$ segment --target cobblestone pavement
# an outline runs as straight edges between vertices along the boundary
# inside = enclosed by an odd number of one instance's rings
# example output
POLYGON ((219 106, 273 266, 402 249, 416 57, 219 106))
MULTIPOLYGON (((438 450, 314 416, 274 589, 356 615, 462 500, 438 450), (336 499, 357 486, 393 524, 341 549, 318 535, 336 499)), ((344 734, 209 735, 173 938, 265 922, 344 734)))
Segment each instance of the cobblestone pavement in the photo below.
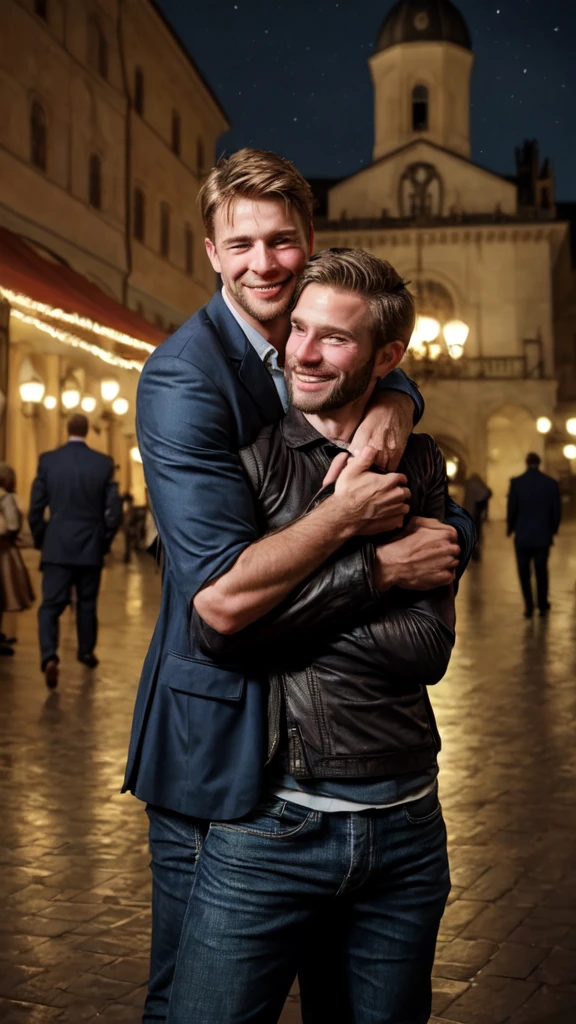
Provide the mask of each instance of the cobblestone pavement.
MULTIPOLYGON (((484 563, 470 567, 459 597, 459 640, 448 676, 432 695, 444 739, 441 792, 450 834, 453 892, 443 921, 434 974, 434 1021, 479 1024, 572 1024, 576 1019, 576 621, 575 615, 576 533, 565 529, 552 557, 552 611, 548 620, 524 621, 510 548, 498 523, 489 530, 484 563)), ((152 562, 144 556, 128 567, 115 560, 105 572, 101 604, 101 667, 93 674, 76 664, 72 617, 62 619, 63 668, 60 689, 48 695, 38 670, 34 611, 21 616, 17 657, 0 661, 0 1018, 5 1024, 94 1021, 118 1024, 139 1021, 146 983, 150 893, 145 818, 141 804, 119 793, 133 701, 140 666, 154 622, 159 584, 152 562)), ((285 1007, 282 1024, 296 1024, 300 1019, 297 994, 293 994, 285 1007)))

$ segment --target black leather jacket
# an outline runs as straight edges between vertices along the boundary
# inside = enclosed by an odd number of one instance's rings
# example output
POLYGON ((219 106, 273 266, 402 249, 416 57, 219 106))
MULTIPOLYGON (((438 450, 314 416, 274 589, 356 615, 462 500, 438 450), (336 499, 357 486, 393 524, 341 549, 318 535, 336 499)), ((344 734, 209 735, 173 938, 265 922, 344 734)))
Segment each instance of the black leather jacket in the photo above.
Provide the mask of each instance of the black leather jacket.
MULTIPOLYGON (((451 587, 419 593, 394 588, 381 597, 373 586, 374 543, 359 537, 348 544, 349 554, 335 558, 318 583, 323 592, 299 592, 297 596, 238 634, 222 636, 197 617, 201 645, 213 656, 229 661, 240 658, 258 663, 269 680, 269 760, 276 752, 283 712, 287 730, 290 774, 303 778, 352 778, 396 775, 433 766, 441 744, 426 689, 445 675, 454 641, 454 601, 451 587), (330 591, 340 594, 342 621, 338 632, 334 631, 335 610, 330 591), (349 573, 351 602, 346 602, 341 573, 349 573), (338 587, 330 587, 333 574, 340 576, 338 587)), ((264 533, 279 529, 305 513, 332 490, 321 485, 332 458, 342 450, 317 432, 298 411, 292 408, 282 422, 264 429, 254 444, 240 453, 256 494, 264 533)), ((433 439, 423 433, 411 436, 399 470, 406 474, 412 494, 410 514, 444 519, 446 503, 446 478, 443 458, 433 439)), ((378 543, 394 538, 387 534, 378 543)))

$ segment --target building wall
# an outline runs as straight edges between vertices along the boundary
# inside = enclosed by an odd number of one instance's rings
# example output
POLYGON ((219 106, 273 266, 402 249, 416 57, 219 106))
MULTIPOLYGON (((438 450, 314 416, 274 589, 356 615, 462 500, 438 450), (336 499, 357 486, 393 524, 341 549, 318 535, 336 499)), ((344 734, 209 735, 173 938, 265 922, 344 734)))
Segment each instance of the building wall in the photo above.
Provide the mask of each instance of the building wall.
POLYGON ((0 223, 48 247, 119 300, 125 273, 123 180, 124 174, 124 103, 118 75, 119 62, 110 25, 116 4, 110 1, 103 7, 110 15, 106 21, 110 71, 108 83, 88 67, 86 56, 86 26, 90 4, 81 0, 72 5, 49 3, 49 22, 33 14, 33 0, 9 0, 3 4, 2 31, 0 35, 0 106, 9 116, 0 118, 0 223), (30 156, 30 113, 33 100, 41 100, 46 113, 47 163, 45 172, 33 166, 30 156), (89 154, 100 154, 103 168, 102 209, 97 212, 88 202, 89 154))
POLYGON ((425 138, 443 147, 466 157, 470 157, 470 79, 474 58, 472 53, 451 43, 431 42, 417 42, 396 46, 375 54, 370 59, 370 69, 374 87, 375 133, 373 159, 376 160, 417 138, 425 138), (414 132, 412 117, 412 89, 419 85, 427 86, 429 96, 429 130, 414 132))
POLYGON ((144 192, 146 205, 146 232, 143 244, 132 237, 132 272, 130 278, 129 304, 137 310, 141 303, 150 320, 160 315, 165 323, 168 309, 172 310, 171 320, 179 324, 212 295, 215 283, 214 276, 204 251, 203 231, 196 198, 206 173, 213 164, 217 138, 227 126, 224 116, 194 69, 150 3, 131 0, 126 5, 123 25, 126 77, 132 103, 130 126, 131 148, 130 171, 132 204, 136 186, 144 192), (167 259, 160 254, 160 205, 164 201, 170 207, 170 251, 167 259), (136 68, 142 72, 144 104, 141 116, 134 108, 136 68), (193 260, 191 273, 186 270, 185 227, 191 228, 193 239, 193 260), (180 154, 172 150, 172 123, 173 111, 180 117, 180 154))
POLYGON ((0 119, 0 223, 48 248, 120 301, 124 301, 167 331, 180 324, 210 297, 215 278, 203 253, 203 235, 195 199, 204 175, 213 163, 217 137, 227 128, 225 115, 149 0, 74 0, 74 4, 51 0, 46 21, 35 14, 33 0, 3 0, 0 40, 0 106, 7 114, 0 119), (45 173, 31 163, 30 110, 35 98, 45 107, 47 127, 47 164, 45 173), (147 232, 144 244, 134 240, 131 219, 135 185, 146 193, 147 232), (107 45, 107 75, 103 77, 94 61, 90 38, 90 18, 97 17, 107 45), (92 153, 100 157, 102 170, 101 209, 89 205, 89 161, 92 153), (162 200, 171 206, 171 242, 168 258, 160 256, 159 209, 162 200), (133 111, 135 67, 141 67, 145 86, 145 106, 142 118, 133 111), (181 155, 171 150, 172 110, 178 110, 181 120, 181 155), (186 272, 184 227, 189 224, 194 238, 193 270, 186 272), (198 162, 199 142, 203 153, 202 167, 198 162))
POLYGON ((402 175, 409 165, 422 162, 434 165, 441 179, 443 195, 442 215, 447 216, 452 210, 464 214, 490 214, 499 209, 503 214, 514 215, 517 210, 516 186, 502 178, 421 140, 400 152, 395 153, 338 184, 330 190, 328 206, 330 219, 339 220, 344 214, 348 219, 361 218, 380 218, 384 215, 392 217, 400 216, 399 192, 402 175))

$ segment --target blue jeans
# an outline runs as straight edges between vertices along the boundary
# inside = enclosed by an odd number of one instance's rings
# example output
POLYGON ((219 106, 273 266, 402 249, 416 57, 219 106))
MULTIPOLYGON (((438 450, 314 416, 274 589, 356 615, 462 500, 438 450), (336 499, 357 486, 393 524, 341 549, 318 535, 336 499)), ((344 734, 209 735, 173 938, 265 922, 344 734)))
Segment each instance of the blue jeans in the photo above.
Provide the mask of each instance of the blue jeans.
MULTIPOLYGON (((431 1008, 431 973, 438 929, 450 888, 445 828, 436 790, 417 801, 384 811, 326 814, 273 798, 239 821, 211 824, 198 862, 195 883, 184 921, 168 1016, 170 1024, 276 1024, 305 947, 310 951, 309 934, 322 938, 322 918, 337 920, 341 952, 331 976, 338 983, 341 1005, 340 1020, 350 1024, 427 1024, 431 1008)), ((324 948, 318 948, 318 961, 324 963, 324 948)), ((325 1014, 317 1017, 318 1024, 328 1019, 325 1014)))
POLYGON ((149 984, 143 1017, 143 1023, 166 1021, 171 988, 182 927, 193 884, 197 861, 208 826, 208 822, 147 805, 149 823, 149 839, 152 858, 151 864, 153 881, 152 898, 152 935, 149 984))

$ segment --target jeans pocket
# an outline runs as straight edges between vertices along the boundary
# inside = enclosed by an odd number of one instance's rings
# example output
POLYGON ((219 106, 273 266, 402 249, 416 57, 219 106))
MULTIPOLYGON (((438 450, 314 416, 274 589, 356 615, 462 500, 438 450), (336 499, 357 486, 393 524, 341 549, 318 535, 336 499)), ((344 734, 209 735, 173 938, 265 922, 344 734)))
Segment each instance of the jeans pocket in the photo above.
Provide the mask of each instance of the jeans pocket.
POLYGON ((299 835, 306 830, 311 823, 316 821, 318 813, 307 808, 280 799, 274 798, 269 801, 263 802, 247 815, 237 821, 213 822, 210 826, 210 831, 227 831, 277 840, 288 839, 299 835))
POLYGON ((408 823, 412 825, 425 825, 430 823, 440 817, 442 813, 442 808, 439 800, 437 785, 432 791, 416 800, 406 803, 403 808, 405 817, 408 823))

